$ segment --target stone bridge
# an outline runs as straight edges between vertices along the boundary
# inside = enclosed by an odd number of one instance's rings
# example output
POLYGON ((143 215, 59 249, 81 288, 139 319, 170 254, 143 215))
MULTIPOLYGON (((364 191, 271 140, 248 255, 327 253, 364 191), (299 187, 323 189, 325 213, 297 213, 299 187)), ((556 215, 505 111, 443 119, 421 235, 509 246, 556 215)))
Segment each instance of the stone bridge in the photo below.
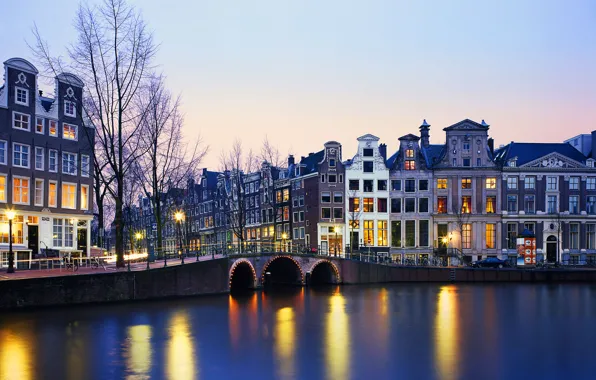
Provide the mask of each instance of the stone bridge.
POLYGON ((294 285, 298 286, 328 284, 337 284, 342 282, 341 263, 344 259, 334 257, 315 255, 299 255, 287 253, 263 253, 255 255, 233 255, 228 257, 229 263, 229 286, 230 290, 259 288, 274 285, 294 285))

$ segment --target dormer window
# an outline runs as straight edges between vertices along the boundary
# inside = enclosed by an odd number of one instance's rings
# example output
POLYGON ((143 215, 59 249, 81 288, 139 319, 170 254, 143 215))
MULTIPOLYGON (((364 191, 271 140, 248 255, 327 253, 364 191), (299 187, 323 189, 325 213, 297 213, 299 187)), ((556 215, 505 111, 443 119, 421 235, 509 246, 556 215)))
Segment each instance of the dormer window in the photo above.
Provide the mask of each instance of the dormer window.
POLYGON ((371 148, 364 148, 363 151, 363 156, 366 157, 373 157, 373 149, 371 148))
POLYGON ((409 158, 413 158, 414 156, 414 150, 412 149, 407 149, 406 152, 406 157, 409 158))
POLYGON ((335 167, 336 165, 336 160, 334 159, 329 159, 329 167, 335 167))
POLYGON ((511 160, 508 162, 508 166, 511 167, 516 167, 516 162, 515 160, 511 160))
POLYGON ((414 160, 406 160, 405 163, 405 170, 416 170, 416 161, 414 160))
POLYGON ((27 106, 29 105, 29 92, 27 89, 20 87, 15 87, 15 103, 20 105, 27 106))
POLYGON ((64 113, 66 116, 75 117, 76 117, 76 110, 75 103, 71 101, 66 100, 65 102, 64 100, 64 113))

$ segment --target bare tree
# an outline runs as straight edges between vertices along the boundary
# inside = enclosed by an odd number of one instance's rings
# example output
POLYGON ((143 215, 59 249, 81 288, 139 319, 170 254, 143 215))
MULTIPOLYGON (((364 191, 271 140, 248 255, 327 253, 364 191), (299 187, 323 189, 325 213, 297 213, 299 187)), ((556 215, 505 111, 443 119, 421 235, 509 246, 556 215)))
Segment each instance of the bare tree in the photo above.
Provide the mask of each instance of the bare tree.
POLYGON ((470 210, 465 208, 463 204, 459 206, 455 204, 452 207, 452 212, 455 217, 455 221, 457 230, 459 237, 459 251, 463 260, 463 246, 464 226, 468 224, 471 215, 470 210))
POLYGON ((353 252, 353 240, 354 232, 355 228, 359 225, 360 218, 362 214, 362 198, 358 196, 358 192, 353 190, 348 192, 348 206, 349 204, 348 214, 350 233, 350 254, 354 253, 353 252))
MULTIPOLYGON (((131 166, 142 152, 138 148, 140 135, 137 131, 140 127, 138 110, 135 106, 135 100, 141 87, 146 81, 151 69, 150 64, 156 50, 152 35, 138 12, 124 0, 106 0, 97 6, 86 4, 80 4, 75 20, 77 39, 68 49, 69 61, 68 67, 82 79, 87 88, 85 104, 87 114, 96 128, 96 138, 99 142, 102 158, 106 160, 115 186, 107 186, 108 191, 114 199, 115 207, 115 214, 117 267, 124 267, 123 252, 124 246, 123 201, 125 190, 125 177, 131 166)), ((47 44, 42 39, 39 31, 35 29, 36 47, 33 52, 51 68, 63 66, 61 60, 52 58, 47 44)), ((105 172, 100 172, 106 184, 111 181, 105 179, 105 172)))
POLYGON ((255 157, 251 150, 245 153, 240 141, 236 140, 228 153, 222 152, 220 159, 221 166, 221 170, 224 174, 224 181, 227 194, 224 201, 224 214, 230 223, 230 228, 239 243, 240 249, 244 248, 244 244, 246 232, 247 216, 247 199, 244 187, 244 180, 246 175, 252 172, 255 168, 255 157))
POLYGON ((183 119, 179 111, 180 99, 172 97, 165 87, 163 77, 157 76, 151 79, 141 92, 142 96, 137 99, 137 106, 141 115, 140 124, 141 143, 143 154, 138 157, 135 174, 135 178, 139 181, 144 194, 150 201, 156 225, 157 241, 156 247, 159 253, 163 248, 162 231, 164 223, 163 194, 169 194, 170 189, 186 186, 189 179, 194 178, 199 165, 208 150, 202 147, 200 138, 193 142, 186 142, 182 133, 183 119))

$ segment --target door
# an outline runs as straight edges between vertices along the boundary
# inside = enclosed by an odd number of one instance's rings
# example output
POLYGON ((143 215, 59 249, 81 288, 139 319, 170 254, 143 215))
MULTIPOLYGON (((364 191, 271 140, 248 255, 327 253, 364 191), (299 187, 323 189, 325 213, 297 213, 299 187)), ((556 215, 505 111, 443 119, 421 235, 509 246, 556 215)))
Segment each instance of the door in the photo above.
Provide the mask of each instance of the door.
POLYGON ((546 261, 552 263, 556 262, 557 250, 557 244, 556 237, 551 235, 547 239, 547 250, 546 261))
POLYGON ((328 254, 328 242, 326 241, 321 241, 321 254, 328 254))
POLYGON ((351 238, 351 242, 350 242, 352 249, 352 250, 357 251, 359 248, 359 232, 357 231, 351 231, 350 234, 351 238))
POLYGON ((28 249, 31 249, 33 258, 34 257, 39 253, 39 247, 38 226, 36 225, 28 225, 28 249))
POLYGON ((77 230, 77 249, 82 251, 82 256, 87 256, 87 229, 82 228, 77 230))

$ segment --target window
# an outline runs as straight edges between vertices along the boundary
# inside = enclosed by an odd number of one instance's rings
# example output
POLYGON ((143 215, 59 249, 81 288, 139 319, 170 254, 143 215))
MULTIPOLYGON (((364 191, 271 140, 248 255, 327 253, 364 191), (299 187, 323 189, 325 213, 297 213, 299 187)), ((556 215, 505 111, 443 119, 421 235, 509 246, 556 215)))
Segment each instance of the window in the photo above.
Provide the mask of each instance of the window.
POLYGON ((363 156, 366 157, 373 157, 373 149, 371 148, 364 148, 363 151, 363 156))
POLYGON ((586 182, 586 189, 589 190, 596 190, 596 177, 587 177, 586 182))
POLYGON ((517 177, 507 177, 507 189, 517 189, 517 177))
POLYGON ((527 214, 534 214, 535 212, 535 196, 533 195, 525 195, 524 198, 524 212, 527 214))
POLYGON ((469 167, 471 166, 471 162, 470 158, 463 158, 463 166, 465 167, 469 167))
POLYGON ((364 161, 363 164, 363 172, 366 173, 373 173, 374 171, 374 163, 371 161, 364 161))
POLYGON ((57 122, 54 120, 49 120, 49 134, 50 136, 57 137, 58 136, 57 131, 57 122))
POLYGON ((401 180, 392 180, 391 183, 391 190, 394 191, 401 191, 401 180))
POLYGON ((426 213, 429 211, 428 208, 428 198, 419 198, 418 203, 419 201, 418 212, 421 213, 426 213))
POLYGON ((472 228, 471 224, 463 224, 462 227, 462 248, 465 249, 471 249, 471 242, 472 228))
POLYGON ((570 249, 575 250, 579 249, 579 224, 575 223, 570 223, 569 225, 570 249))
POLYGON ((405 192, 415 192, 416 190, 416 180, 412 179, 406 179, 405 182, 405 192))
MULTIPOLYGON (((16 215, 13 220, 12 225, 13 244, 23 244, 23 225, 24 219, 22 215, 16 215)), ((0 242, 5 244, 9 244, 9 229, 8 220, 5 214, 0 214, 0 242)))
POLYGON ((339 183, 343 183, 343 174, 339 174, 339 183))
POLYGON ((388 212, 387 211, 387 198, 378 198, 377 201, 377 212, 384 213, 388 212))
POLYGON ((402 243, 401 242, 401 221, 391 221, 391 246, 394 247, 401 247, 402 243))
POLYGON ((289 206, 284 206, 283 209, 283 221, 289 221, 290 217, 289 206))
POLYGON ((321 183, 325 183, 326 176, 324 175, 326 174, 321 174, 321 183))
POLYGON ((13 203, 18 204, 29 204, 29 178, 19 177, 14 176, 13 179, 13 203))
POLYGON ((517 211, 517 195, 507 195, 507 211, 511 213, 516 213, 517 211))
POLYGON ((331 183, 335 183, 337 182, 337 178, 335 174, 329 174, 328 177, 328 182, 331 183))
POLYGON ((324 207, 321 209, 322 213, 321 215, 322 219, 330 219, 331 217, 331 208, 327 207, 324 207))
POLYGON ((374 198, 364 198, 363 201, 363 212, 374 212, 374 198))
POLYGON ((44 132, 44 119, 38 117, 36 120, 36 133, 43 134, 44 132))
POLYGON ((569 180, 569 190, 579 190, 579 177, 570 177, 569 180))
POLYGON ((517 223, 508 223, 507 226, 507 248, 510 249, 514 249, 516 248, 517 228, 517 223))
POLYGON ((71 101, 65 100, 64 103, 64 113, 66 116, 75 117, 76 117, 76 110, 75 103, 71 101))
POLYGON ((360 190, 359 189, 359 180, 349 180, 349 190, 356 191, 360 190))
POLYGON ((89 189, 88 185, 81 185, 80 210, 88 210, 89 189))
POLYGON ((335 159, 331 159, 333 158, 329 159, 329 167, 334 167, 336 166, 336 162, 335 159))
POLYGON ((437 189, 447 189, 447 179, 445 178, 441 178, 437 179, 437 189))
POLYGON ((455 158, 453 158, 453 166, 457 166, 457 159, 455 158))
POLYGON ((461 212, 465 214, 471 213, 471 196, 462 196, 462 205, 461 212))
POLYGON ((470 145, 469 141, 467 142, 463 142, 463 148, 461 148, 465 151, 469 151, 470 149, 470 145))
POLYGON ((366 192, 373 192, 373 180, 364 180, 363 183, 363 191, 366 192))
POLYGON ((430 246, 429 245, 429 221, 427 220, 420 220, 419 223, 419 246, 424 247, 430 246))
POLYGON ((67 152, 63 152, 62 155, 62 173, 71 175, 75 175, 77 174, 76 165, 77 160, 76 158, 77 154, 67 152))
POLYGON ((321 195, 321 202, 324 203, 330 203, 331 201, 331 193, 329 192, 322 192, 321 195))
POLYGON ((20 87, 15 87, 15 103, 20 105, 27 106, 29 105, 29 92, 27 89, 20 87))
POLYGON ((535 185, 536 177, 532 176, 527 176, 529 177, 525 177, 524 184, 524 188, 528 190, 531 189, 535 189, 535 185))
POLYGON ((343 203, 343 193, 341 192, 334 192, 334 196, 333 201, 335 203, 343 203))
POLYGON ((352 212, 356 212, 354 213, 360 212, 360 200, 361 199, 352 197, 350 198, 349 199, 349 211, 352 212))
POLYGON ((13 166, 18 167, 29 168, 29 162, 30 146, 17 143, 13 143, 13 166))
POLYGON ((471 178, 462 178, 461 183, 461 188, 464 189, 471 189, 471 182, 472 182, 471 178))
POLYGON ((488 177, 490 178, 486 178, 485 183, 486 190, 487 189, 496 189, 496 178, 492 177, 488 177))
POLYGON ((42 147, 36 147, 35 150, 35 169, 38 170, 44 170, 44 148, 42 147))
POLYGON ((74 220, 72 219, 65 219, 64 226, 64 247, 73 247, 74 245, 74 220))
POLYGON ((59 218, 54 218, 53 221, 53 246, 56 247, 62 247, 63 227, 63 219, 59 218))
POLYGON ((419 191, 428 191, 428 180, 419 180, 419 191))
POLYGON ((365 245, 372 245, 374 242, 374 221, 372 220, 364 220, 363 223, 364 237, 364 241, 365 245))
POLYGON ((30 117, 29 115, 16 112, 13 112, 13 127, 14 129, 18 129, 26 131, 30 131, 30 117))
POLYGON ((293 222, 295 223, 299 222, 299 216, 298 212, 293 212, 293 222))
POLYGON ((62 196, 61 207, 69 209, 76 209, 76 194, 77 186, 76 184, 62 183, 62 196))
POLYGON ((587 214, 591 214, 592 215, 596 214, 596 196, 588 196, 587 199, 586 206, 586 210, 587 214))
POLYGON ((579 197, 577 196, 569 196, 569 210, 570 214, 578 214, 579 212, 579 197))
POLYGON ((406 160, 405 163, 405 170, 416 170, 416 161, 412 160, 406 160))
POLYGON ((558 177, 549 177, 551 176, 547 177, 547 190, 557 190, 558 186, 557 187, 558 177))
POLYGON ((57 182, 55 181, 49 181, 48 196, 48 206, 51 207, 57 207, 57 182))
POLYGON ((0 164, 6 165, 7 163, 7 142, 3 140, 0 140, 0 164))
POLYGON ((531 222, 528 222, 524 223, 524 230, 527 230, 533 233, 535 233, 535 223, 531 222))
MULTIPOLYGON (((57 159, 58 155, 56 150, 49 149, 49 161, 48 170, 51 172, 57 172, 57 167, 58 167, 57 163, 57 159)), ((206 193, 203 194, 206 195, 206 193)))
POLYGON ((6 202, 7 200, 7 190, 6 186, 7 180, 7 176, 4 174, 0 174, 0 202, 6 202))
POLYGON ((491 223, 487 223, 485 226, 486 230, 485 232, 486 248, 489 249, 495 249, 496 247, 495 243, 496 241, 496 225, 491 223))
POLYGON ((416 239, 415 238, 415 221, 413 220, 406 220, 405 223, 405 246, 408 247, 414 247, 416 239))
POLYGON ((557 204, 557 196, 549 195, 547 198, 547 213, 556 213, 558 209, 557 204))
POLYGON ((586 224, 586 237, 587 241, 586 243, 586 247, 588 250, 592 250, 596 249, 596 224, 586 224))
POLYGON ((283 202, 288 202, 290 197, 290 189, 288 188, 284 188, 283 191, 283 202))
POLYGON ((437 213, 442 214, 448 213, 447 212, 447 197, 438 197, 437 200, 437 213))
POLYGON ((416 198, 405 198, 405 212, 407 213, 411 213, 415 212, 415 210, 416 198))
POLYGON ((412 149, 407 149, 406 152, 406 157, 409 158, 413 158, 414 156, 414 150, 412 149))
POLYGON ((477 158, 476 165, 478 167, 482 166, 481 165, 481 158, 477 158))
POLYGON ((496 211, 496 197, 494 196, 487 196, 486 199, 486 213, 495 213, 496 211))
POLYGON ((378 180, 377 183, 377 190, 380 191, 386 191, 387 189, 387 181, 385 180, 378 180))
POLYGON ((377 224, 377 245, 380 246, 387 246, 387 230, 388 224, 387 226, 388 221, 378 221, 377 224))
POLYGON ((391 201, 391 213, 401 213, 401 199, 399 198, 392 198, 391 201))
POLYGON ((44 180, 42 179, 36 179, 35 182, 35 187, 34 202, 35 206, 43 206, 44 192, 44 180))

